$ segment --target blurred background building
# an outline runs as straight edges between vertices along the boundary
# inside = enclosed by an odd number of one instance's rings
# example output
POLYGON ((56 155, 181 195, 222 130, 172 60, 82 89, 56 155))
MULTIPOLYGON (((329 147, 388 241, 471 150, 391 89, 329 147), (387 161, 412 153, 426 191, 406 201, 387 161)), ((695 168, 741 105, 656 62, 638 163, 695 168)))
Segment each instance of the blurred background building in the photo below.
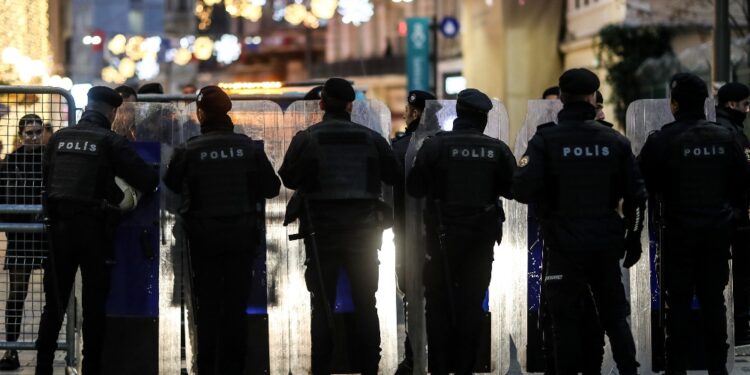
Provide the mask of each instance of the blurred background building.
MULTIPOLYGON (((6 30, 0 37, 3 47, 0 63, 0 82, 15 84, 52 84, 70 89, 75 84, 137 85, 158 80, 169 93, 178 93, 185 84, 222 83, 241 93, 279 92, 282 82, 301 82, 340 75, 352 79, 368 96, 386 102, 396 118, 400 117, 410 80, 407 62, 411 33, 407 24, 415 17, 422 17, 431 25, 420 38, 430 41, 432 50, 424 68, 430 70, 428 89, 436 91, 439 97, 449 98, 465 87, 476 87, 503 101, 509 111, 512 130, 521 127, 528 99, 539 98, 545 88, 555 85, 560 72, 570 67, 588 67, 602 76, 607 115, 617 123, 622 123, 624 105, 637 98, 665 97, 669 75, 679 70, 690 70, 711 81, 713 54, 714 0, 462 0, 34 0, 20 1, 0 0, 6 30)), ((732 37, 730 78, 750 82, 747 53, 750 38, 748 1, 729 0, 732 37)))

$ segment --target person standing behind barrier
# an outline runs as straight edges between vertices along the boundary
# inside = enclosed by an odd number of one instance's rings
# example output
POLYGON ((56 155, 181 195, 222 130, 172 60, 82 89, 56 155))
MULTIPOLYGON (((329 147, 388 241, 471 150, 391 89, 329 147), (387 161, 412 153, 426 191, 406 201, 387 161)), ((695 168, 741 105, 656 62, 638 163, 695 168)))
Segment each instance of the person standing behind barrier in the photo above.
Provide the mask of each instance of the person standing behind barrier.
MULTIPOLYGON (((750 218, 747 213, 750 208, 750 192, 745 192, 736 211, 737 221, 737 226, 731 242, 733 287, 735 328, 735 346, 750 344, 750 218)), ((737 134, 742 143, 746 155, 750 155, 750 141, 744 131, 744 122, 750 109, 750 88, 741 83, 733 82, 725 85, 720 88, 717 95, 718 103, 716 110, 716 122, 721 126, 737 134)))
POLYGON ((521 203, 536 204, 546 248, 545 295, 552 321, 557 374, 576 374, 578 362, 590 363, 585 357, 598 354, 581 352, 581 326, 587 299, 593 298, 602 326, 609 337, 619 374, 637 374, 635 343, 627 319, 630 309, 621 280, 619 257, 625 256, 624 266, 628 268, 634 265, 641 256, 640 240, 646 196, 644 185, 628 140, 617 132, 596 122, 595 93, 600 83, 595 74, 585 69, 571 69, 560 77, 561 99, 565 107, 558 115, 558 125, 539 129, 531 140, 514 177, 513 196, 521 203), (622 198, 624 219, 618 214, 618 205, 622 198))
POLYGON ((343 268, 349 278, 359 341, 347 349, 361 355, 362 374, 377 375, 380 356, 380 332, 375 297, 379 275, 378 249, 381 245, 383 228, 391 226, 385 221, 392 221, 392 213, 381 201, 381 182, 391 185, 397 182, 399 166, 386 139, 374 131, 351 121, 351 114, 355 93, 351 84, 340 77, 327 80, 321 93, 320 109, 324 111, 323 121, 297 133, 292 139, 279 172, 285 186, 297 191, 287 209, 288 222, 299 217, 301 221, 301 230, 307 234, 305 242, 307 256, 305 278, 311 296, 312 310, 311 334, 312 338, 312 374, 330 374, 333 349, 333 318, 330 313, 334 306, 339 269, 343 268))
POLYGON ((108 208, 122 201, 123 194, 114 181, 119 177, 138 191, 150 194, 158 185, 158 172, 141 159, 126 139, 112 132, 110 128, 122 100, 115 90, 97 85, 88 91, 88 106, 77 125, 59 130, 51 138, 43 158, 44 196, 45 209, 50 221, 50 254, 44 265, 45 308, 41 318, 36 346, 38 351, 36 375, 52 375, 52 366, 59 333, 77 269, 81 268, 83 300, 83 373, 87 375, 101 375, 101 359, 105 325, 105 300, 109 289, 110 269, 106 262, 113 250, 115 214, 108 208))
POLYGON ((424 277, 429 366, 432 374, 448 374, 454 367, 457 374, 469 374, 473 372, 482 323, 482 305, 490 280, 495 244, 501 241, 504 215, 499 196, 510 197, 512 177, 515 166, 515 158, 507 145, 502 141, 483 135, 493 103, 485 94, 475 89, 466 89, 458 94, 456 106, 457 117, 450 132, 440 132, 424 141, 407 179, 407 192, 416 198, 427 197, 427 207, 424 214, 427 234, 427 260, 424 265, 424 277))
MULTIPOLYGON (((405 158, 413 134, 419 126, 425 106, 426 100, 437 100, 435 96, 428 92, 417 90, 412 90, 408 94, 404 115, 404 119, 407 125, 404 134, 392 140, 392 146, 397 159, 401 165, 402 169, 399 175, 403 177, 394 186, 394 232, 396 255, 396 271, 398 286, 404 294, 404 311, 406 312, 406 269, 407 250, 406 246, 405 189, 405 158)), ((405 350, 405 357, 398 367, 397 374, 411 374, 413 365, 413 352, 407 330, 404 344, 405 350)), ((404 324, 408 327, 408 321, 404 324)))
POLYGON ((176 148, 164 178, 164 183, 169 189, 182 196, 181 214, 184 218, 188 240, 190 261, 197 307, 198 351, 198 375, 242 375, 245 363, 247 327, 245 313, 252 280, 252 266, 262 240, 263 200, 279 195, 280 182, 263 148, 246 135, 234 133, 234 125, 228 113, 233 106, 229 96, 217 86, 205 86, 199 92, 197 98, 198 119, 201 125, 201 135, 192 138, 184 145, 176 148))
MULTIPOLYGON (((41 118, 35 114, 27 114, 20 118, 18 132, 23 144, 7 156, 0 169, 0 200, 3 204, 26 205, 41 205, 42 179, 42 159, 46 128, 41 118)), ((21 331, 23 312, 32 271, 40 268, 47 252, 47 235, 42 233, 7 232, 7 250, 5 258, 4 269, 8 271, 8 298, 6 302, 5 317, 6 341, 17 342, 21 331)), ((17 350, 7 350, 0 361, 0 370, 14 370, 20 367, 17 350)), ((3 220, 14 223, 26 223, 41 222, 41 216, 32 214, 22 214, 18 215, 5 215, 3 220)))
POLYGON ((704 321, 704 339, 708 374, 727 374, 726 368, 728 344, 725 300, 723 293, 729 278, 730 243, 735 227, 735 212, 748 186, 748 160, 736 132, 706 121, 704 105, 708 92, 705 82, 694 74, 680 73, 672 77, 670 107, 676 121, 665 125, 660 130, 649 135, 638 158, 652 200, 660 203, 662 230, 660 264, 665 302, 665 353, 667 374, 685 374, 690 350, 688 333, 692 330, 691 307, 694 294, 698 296, 704 321))

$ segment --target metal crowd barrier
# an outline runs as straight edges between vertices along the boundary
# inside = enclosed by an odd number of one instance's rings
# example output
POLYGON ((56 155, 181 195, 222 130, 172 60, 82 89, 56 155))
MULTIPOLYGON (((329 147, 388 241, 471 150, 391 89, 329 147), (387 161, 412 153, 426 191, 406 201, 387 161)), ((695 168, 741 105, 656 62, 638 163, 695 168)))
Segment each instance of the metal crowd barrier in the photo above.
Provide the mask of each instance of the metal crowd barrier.
MULTIPOLYGON (((76 110, 74 99, 67 90, 50 87, 16 86, 0 86, 0 154, 3 159, 0 163, 0 246, 0 258, 4 261, 0 277, 0 305, 0 349, 11 350, 34 350, 44 302, 42 262, 46 259, 48 248, 45 225, 42 220, 41 192, 44 188, 42 177, 42 145, 56 129, 75 124, 76 110), (22 117, 31 114, 39 116, 44 125, 40 127, 20 129, 19 122, 22 117)), ((79 348, 77 344, 80 337, 80 311, 77 307, 80 294, 80 283, 77 282, 70 299, 63 330, 58 341, 58 349, 66 352, 66 361, 69 373, 74 373, 79 361, 79 348)))

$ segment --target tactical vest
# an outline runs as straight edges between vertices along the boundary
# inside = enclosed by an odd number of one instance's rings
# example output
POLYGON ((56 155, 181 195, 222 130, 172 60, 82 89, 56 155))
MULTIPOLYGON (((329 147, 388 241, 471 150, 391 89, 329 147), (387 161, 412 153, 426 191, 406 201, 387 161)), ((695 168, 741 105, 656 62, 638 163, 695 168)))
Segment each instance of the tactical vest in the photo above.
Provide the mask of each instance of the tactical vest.
MULTIPOLYGON (((571 130, 566 132, 556 132, 545 138, 545 142, 548 146, 549 167, 552 177, 552 188, 551 207, 552 213, 567 217, 589 218, 605 216, 613 213, 619 201, 620 195, 618 191, 622 189, 617 181, 623 170, 615 139, 611 135, 599 132, 586 132, 584 137, 581 132, 571 130)), ((598 123, 591 121, 584 125, 602 127, 598 123)))
POLYGON ((493 140, 478 133, 450 133, 434 138, 440 142, 440 154, 437 166, 437 177, 442 179, 442 183, 437 187, 438 197, 444 204, 470 208, 482 208, 496 201, 497 184, 495 175, 498 164, 502 162, 502 148, 493 140))
POLYGON ((374 200, 379 198, 381 193, 379 155, 376 145, 369 130, 356 124, 340 121, 332 121, 310 132, 314 157, 317 161, 317 182, 308 194, 308 198, 312 200, 338 200, 361 199, 374 200))
POLYGON ((255 182, 258 177, 254 145, 250 139, 243 135, 228 133, 214 133, 194 138, 186 144, 186 153, 188 170, 187 179, 189 204, 186 211, 191 215, 199 217, 221 217, 255 213, 258 199, 255 182))
POLYGON ((52 163, 48 180, 48 197, 52 200, 66 200, 87 203, 100 204, 105 198, 107 184, 112 183, 108 180, 113 178, 109 158, 110 151, 106 133, 79 126, 75 126, 59 131, 56 135, 53 144, 48 145, 47 152, 52 152, 52 163))
POLYGON ((706 122, 689 129, 678 135, 668 150, 668 162, 669 168, 674 174, 671 179, 676 189, 665 196, 665 204, 669 207, 679 210, 688 210, 709 211, 729 205, 729 171, 734 144, 733 136, 727 132, 720 129, 715 125, 706 122))

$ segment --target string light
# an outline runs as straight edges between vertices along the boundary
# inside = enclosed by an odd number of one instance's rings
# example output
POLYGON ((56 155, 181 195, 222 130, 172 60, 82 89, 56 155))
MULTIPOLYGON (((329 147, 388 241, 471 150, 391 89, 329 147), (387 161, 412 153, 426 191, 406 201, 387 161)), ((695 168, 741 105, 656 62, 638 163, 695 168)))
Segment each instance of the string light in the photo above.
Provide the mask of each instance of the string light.
POLYGON ((368 22, 374 14, 374 5, 368 0, 340 0, 338 13, 342 16, 342 22, 349 24, 350 23, 358 26, 365 22, 368 22))
POLYGON ((0 70, 0 79, 8 83, 21 83, 19 75, 19 68, 24 71, 25 78, 31 82, 40 83, 46 73, 47 67, 51 60, 51 51, 49 41, 49 18, 43 15, 48 14, 48 0, 0 1, 0 12, 3 16, 4 24, 4 29, 0 36, 0 46, 4 47, 0 70), (32 68, 23 67, 16 65, 22 56, 26 56, 32 61, 40 61, 44 68, 41 76, 37 77, 33 75, 29 76, 29 72, 34 73, 39 73, 39 64, 32 68))
POLYGON ((305 6, 301 4, 294 3, 288 5, 285 9, 284 18, 287 22, 293 25, 298 25, 302 23, 307 15, 307 10, 305 6))
POLYGON ((323 19, 325 20, 333 18, 335 15, 338 4, 338 0, 311 0, 310 6, 312 14, 319 19, 323 19))

